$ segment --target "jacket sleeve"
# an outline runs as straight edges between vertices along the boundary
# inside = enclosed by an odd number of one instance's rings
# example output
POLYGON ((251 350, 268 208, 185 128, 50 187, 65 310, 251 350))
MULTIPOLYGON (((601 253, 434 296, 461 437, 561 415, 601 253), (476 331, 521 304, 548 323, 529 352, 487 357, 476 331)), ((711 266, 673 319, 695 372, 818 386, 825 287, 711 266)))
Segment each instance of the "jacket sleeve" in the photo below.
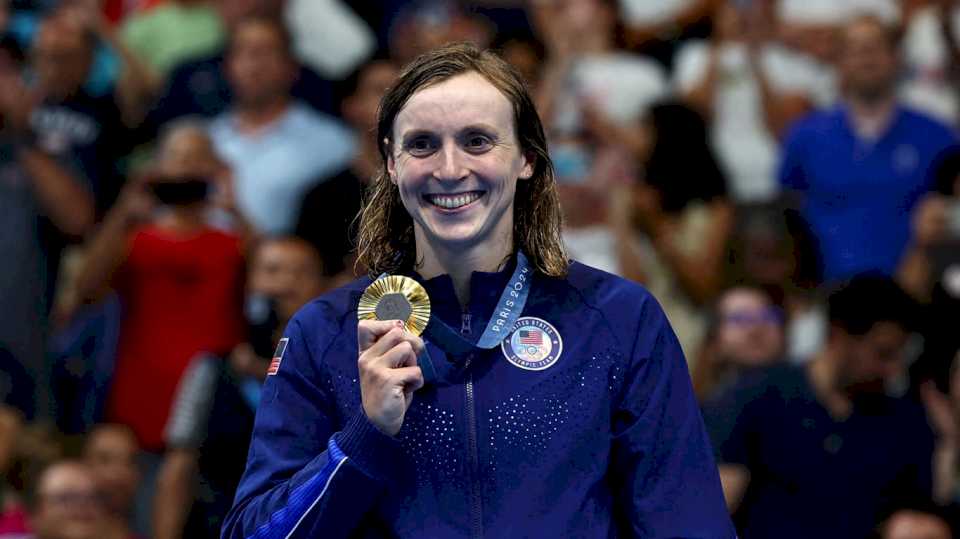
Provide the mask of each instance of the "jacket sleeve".
POLYGON ((613 417, 611 477, 616 493, 618 527, 623 537, 654 538, 729 539, 735 537, 735 531, 726 509, 718 472, 689 376, 685 359, 676 337, 659 305, 651 297, 643 305, 642 316, 620 400, 613 417))
MULTIPOLYGON (((261 403, 258 409, 245 472, 238 488, 233 507, 227 516, 222 531, 222 539, 275 538, 284 539, 315 537, 333 538, 348 537, 375 504, 396 467, 392 458, 399 453, 399 443, 378 431, 360 410, 339 432, 335 432, 335 405, 319 374, 319 364, 324 354, 338 353, 329 346, 335 339, 323 337, 306 340, 299 317, 295 317, 288 327, 279 347, 264 385, 261 403), (313 342, 324 347, 319 356, 313 356, 313 342)), ((352 349, 343 353, 357 353, 352 349)))

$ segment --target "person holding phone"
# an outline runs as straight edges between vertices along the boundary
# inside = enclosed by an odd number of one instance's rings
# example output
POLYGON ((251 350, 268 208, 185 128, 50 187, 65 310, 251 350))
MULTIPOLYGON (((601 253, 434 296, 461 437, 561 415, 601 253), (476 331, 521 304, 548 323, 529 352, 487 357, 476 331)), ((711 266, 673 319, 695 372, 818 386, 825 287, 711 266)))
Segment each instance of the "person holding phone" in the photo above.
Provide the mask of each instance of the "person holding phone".
POLYGON ((156 454, 164 447, 163 431, 179 379, 190 362, 199 352, 226 354, 241 341, 245 326, 243 315, 243 240, 239 235, 214 228, 206 220, 215 203, 212 183, 223 176, 204 130, 190 125, 174 126, 161 140, 156 171, 143 177, 131 179, 89 244, 77 284, 80 295, 90 301, 99 299, 110 287, 119 295, 123 308, 115 370, 107 406, 108 421, 130 425, 144 450, 156 454))
POLYGON ((907 250, 899 265, 897 277, 902 286, 924 305, 925 314, 923 327, 924 345, 921 355, 911 367, 912 378, 918 381, 933 378, 944 392, 949 388, 950 366, 960 349, 960 335, 956 330, 956 322, 960 314, 960 149, 954 149, 947 154, 936 168, 934 189, 920 200, 913 211, 911 237, 907 250))
POLYGON ((373 286, 368 276, 314 300, 295 315, 279 344, 264 385, 245 472, 221 535, 225 538, 270 537, 676 537, 733 538, 735 534, 724 504, 718 474, 679 344, 656 300, 640 286, 569 260, 561 247, 559 203, 542 125, 529 93, 515 71, 496 55, 467 44, 452 44, 422 55, 406 67, 381 102, 377 126, 382 166, 361 217, 358 257, 374 276, 390 274, 373 286), (358 321, 359 302, 378 287, 396 280, 420 292, 382 297, 383 316, 358 321), (425 328, 390 319, 408 307, 422 309, 427 294, 431 313, 425 328))

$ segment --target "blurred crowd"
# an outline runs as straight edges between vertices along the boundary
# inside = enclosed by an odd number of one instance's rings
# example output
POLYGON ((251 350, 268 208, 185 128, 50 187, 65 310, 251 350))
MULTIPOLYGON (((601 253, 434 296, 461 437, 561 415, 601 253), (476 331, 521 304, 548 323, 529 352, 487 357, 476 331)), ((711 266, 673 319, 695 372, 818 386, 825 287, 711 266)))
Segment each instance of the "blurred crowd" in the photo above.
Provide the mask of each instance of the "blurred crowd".
POLYGON ((571 258, 644 284, 660 300, 682 344, 715 450, 727 501, 742 537, 949 539, 960 529, 960 149, 960 2, 951 0, 421 0, 0 0, 0 539, 215 538, 242 472, 261 386, 285 323, 309 299, 365 273, 353 256, 357 212, 380 164, 374 132, 378 101, 408 60, 448 41, 470 41, 499 51, 528 81, 547 130, 564 212, 564 238, 571 258))

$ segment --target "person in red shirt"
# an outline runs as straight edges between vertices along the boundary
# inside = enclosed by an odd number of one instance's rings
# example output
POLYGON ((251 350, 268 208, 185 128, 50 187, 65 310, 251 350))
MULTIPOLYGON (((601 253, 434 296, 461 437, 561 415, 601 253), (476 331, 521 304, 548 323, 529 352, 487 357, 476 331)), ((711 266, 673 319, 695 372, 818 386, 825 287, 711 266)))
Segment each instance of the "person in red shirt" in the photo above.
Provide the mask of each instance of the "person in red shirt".
POLYGON ((162 140, 155 174, 131 181, 91 242, 77 285, 82 297, 97 298, 110 284, 122 300, 123 312, 113 383, 107 407, 107 420, 131 426, 143 449, 157 454, 163 448, 163 431, 177 384, 190 361, 201 352, 224 355, 242 340, 244 327, 242 302, 244 262, 242 235, 215 228, 208 223, 216 193, 222 196, 229 191, 223 168, 202 129, 187 125, 170 130, 162 140))

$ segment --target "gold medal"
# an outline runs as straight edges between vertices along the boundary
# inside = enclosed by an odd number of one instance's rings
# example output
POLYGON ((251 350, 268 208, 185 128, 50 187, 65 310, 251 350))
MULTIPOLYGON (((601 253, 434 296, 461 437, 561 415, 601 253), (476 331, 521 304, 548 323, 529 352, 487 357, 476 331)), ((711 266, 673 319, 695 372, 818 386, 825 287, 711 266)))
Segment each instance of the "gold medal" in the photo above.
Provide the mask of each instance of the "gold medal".
POLYGON ((391 275, 379 278, 368 286, 361 296, 358 306, 358 320, 399 320, 403 322, 406 330, 418 336, 422 334, 429 322, 431 309, 429 296, 424 288, 414 279, 404 276, 391 275))

